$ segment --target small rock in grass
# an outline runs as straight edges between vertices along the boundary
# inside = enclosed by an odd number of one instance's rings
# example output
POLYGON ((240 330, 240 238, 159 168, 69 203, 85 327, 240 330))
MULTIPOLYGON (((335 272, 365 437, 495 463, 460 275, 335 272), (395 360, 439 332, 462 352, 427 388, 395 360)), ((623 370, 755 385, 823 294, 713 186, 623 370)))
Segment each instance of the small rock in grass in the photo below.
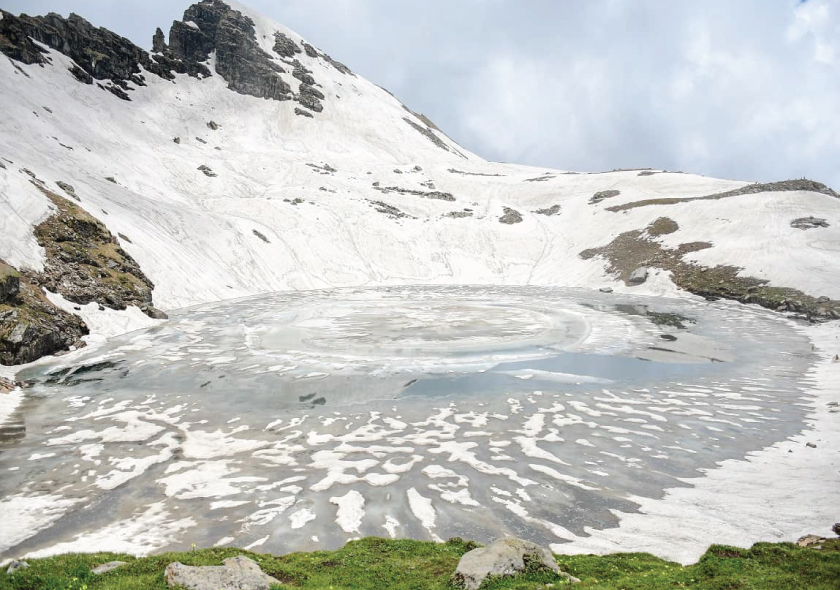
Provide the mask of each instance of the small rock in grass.
POLYGON ((91 570, 93 574, 99 575, 107 573, 116 569, 126 564, 128 562, 118 561, 113 561, 97 566, 91 570))
POLYGON ((14 560, 16 561, 12 561, 6 571, 7 575, 11 575, 20 570, 25 569, 30 567, 28 563, 24 561, 14 560))
POLYGON ((542 566, 553 571, 568 581, 574 583, 581 581, 566 573, 560 571, 555 559, 549 550, 531 542, 513 538, 505 538, 496 541, 488 546, 475 549, 465 554, 460 560, 453 578, 456 584, 462 585, 466 590, 477 590, 488 576, 511 576, 523 572, 526 568, 526 563, 537 563, 542 566))
POLYGON ((206 566, 198 567, 186 566, 177 562, 169 564, 165 570, 165 580, 169 587, 177 586, 190 590, 212 590, 229 589, 268 590, 273 586, 280 586, 280 581, 264 573, 256 562, 247 557, 239 556, 232 558, 225 559, 222 566, 206 566))
POLYGON ((816 535, 810 534, 799 538, 797 541, 797 545, 801 547, 807 547, 824 544, 828 539, 816 535))

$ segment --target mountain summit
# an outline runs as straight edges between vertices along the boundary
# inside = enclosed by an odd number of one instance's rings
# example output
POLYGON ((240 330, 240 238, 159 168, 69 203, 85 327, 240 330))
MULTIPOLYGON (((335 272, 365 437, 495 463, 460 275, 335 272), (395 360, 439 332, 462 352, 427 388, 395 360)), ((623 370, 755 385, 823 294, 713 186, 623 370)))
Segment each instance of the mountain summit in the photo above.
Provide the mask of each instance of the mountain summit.
POLYGON ((88 328, 101 329, 97 314, 123 309, 123 329, 162 315, 162 310, 271 291, 396 284, 506 284, 555 285, 665 293, 681 288, 712 298, 725 297, 814 317, 840 317, 840 256, 840 199, 820 183, 798 180, 763 185, 654 170, 579 173, 488 162, 458 145, 426 118, 289 30, 234 3, 206 0, 188 7, 182 20, 154 33, 151 53, 77 15, 18 16, 0 10, 0 96, 5 112, 0 122, 0 257, 21 285, 1 303, 7 311, 0 333, 19 335, 1 362, 20 362, 76 344, 88 328), (62 334, 49 334, 50 315, 79 314, 88 325, 75 326, 68 316, 62 334))

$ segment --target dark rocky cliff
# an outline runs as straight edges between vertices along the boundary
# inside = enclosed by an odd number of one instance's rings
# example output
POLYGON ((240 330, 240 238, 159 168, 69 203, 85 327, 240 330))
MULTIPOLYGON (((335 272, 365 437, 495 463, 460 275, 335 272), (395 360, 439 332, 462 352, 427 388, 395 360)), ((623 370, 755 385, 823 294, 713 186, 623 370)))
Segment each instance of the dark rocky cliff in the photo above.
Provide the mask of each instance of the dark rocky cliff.
POLYGON ((85 346, 80 340, 82 336, 88 334, 87 326, 80 318, 59 309, 47 300, 40 289, 31 284, 10 266, 0 260, 0 364, 9 365, 30 362, 46 355, 69 349, 74 346, 85 346))
POLYGON ((103 307, 121 310, 132 304, 152 318, 162 319, 167 316, 153 306, 152 297, 153 284, 144 274, 135 260, 122 249, 118 241, 103 224, 78 206, 47 189, 39 179, 31 180, 55 205, 55 213, 33 228, 35 236, 46 255, 43 271, 25 270, 19 271, 0 260, 0 364, 11 365, 31 362, 43 356, 85 346, 81 339, 89 330, 82 319, 57 307, 46 298, 44 290, 61 294, 66 300, 81 304, 96 303, 103 307))
POLYGON ((36 42, 67 55, 76 63, 70 70, 81 83, 96 84, 124 100, 131 100, 130 93, 147 84, 144 70, 167 80, 175 80, 175 74, 186 74, 199 79, 214 75, 205 63, 215 51, 215 73, 224 79, 232 91, 251 96, 275 100, 294 100, 310 111, 322 112, 325 95, 318 89, 316 80, 295 56, 304 54, 312 59, 320 59, 344 74, 353 75, 348 68, 304 42, 298 43, 283 33, 275 32, 273 55, 259 47, 253 21, 221 0, 203 0, 186 9, 182 21, 174 21, 170 29, 168 46, 162 30, 158 28, 152 38, 152 54, 107 29, 96 27, 78 15, 72 14, 66 18, 54 13, 43 16, 14 15, 0 9, 0 51, 11 59, 27 64, 50 65, 49 56, 36 42))

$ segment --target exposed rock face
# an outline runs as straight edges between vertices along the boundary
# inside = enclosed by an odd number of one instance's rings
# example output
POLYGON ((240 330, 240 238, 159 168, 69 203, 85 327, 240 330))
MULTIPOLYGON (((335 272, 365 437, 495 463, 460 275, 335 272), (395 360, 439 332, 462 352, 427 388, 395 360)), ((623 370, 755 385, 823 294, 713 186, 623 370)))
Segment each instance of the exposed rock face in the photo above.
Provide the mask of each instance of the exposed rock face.
POLYGON ((18 297, 13 301, 0 304, 0 364, 7 365, 21 364, 33 361, 44 356, 68 349, 72 346, 83 346, 79 339, 88 333, 87 327, 81 319, 57 308, 44 297, 40 290, 24 280, 21 284, 18 297))
POLYGON ((299 88, 299 95, 298 102, 303 106, 315 112, 323 112, 323 106, 320 101, 325 98, 325 95, 309 84, 302 83, 299 88))
POLYGON ((630 276, 628 280, 630 285, 637 285, 645 283, 648 277, 649 273, 649 269, 646 267, 640 267, 633 271, 630 276))
POLYGON ((561 211, 561 207, 558 203, 548 208, 536 210, 533 213, 548 216, 553 216, 559 214, 561 211))
POLYGON ((318 54, 317 50, 309 44, 305 42, 302 43, 305 52, 308 57, 313 58, 317 58, 318 54))
POLYGON ((297 54, 303 53, 302 52, 301 48, 290 38, 286 35, 280 32, 275 32, 275 40, 274 51, 279 55, 283 57, 292 58, 297 54))
MULTIPOLYGON (((173 79, 173 72, 210 76, 206 66, 172 59, 169 54, 152 56, 126 39, 103 28, 97 28, 78 15, 72 14, 66 19, 55 13, 37 17, 23 15, 17 17, 8 12, 0 10, 3 17, 0 21, 0 51, 12 59, 28 64, 49 64, 48 56, 32 40, 39 42, 72 58, 77 63, 70 70, 81 83, 92 84, 95 80, 102 81, 109 80, 111 84, 101 86, 124 100, 131 100, 127 92, 133 90, 131 84, 144 87, 145 79, 140 67, 165 79, 173 79)), ((156 34, 155 45, 160 49, 156 34)))
POLYGON ((499 220, 500 223, 510 225, 520 223, 524 220, 522 216, 518 211, 508 207, 503 207, 504 214, 499 220))
POLYGON ((438 147, 446 151, 451 151, 448 145, 438 137, 434 133, 429 127, 424 127, 407 117, 404 117, 403 120, 424 136, 438 147))
POLYGON ((81 200, 77 195, 73 186, 65 182, 61 181, 56 181, 56 185, 63 190, 63 191, 76 200, 79 201, 81 200))
POLYGON ((295 60, 295 65, 292 73, 293 77, 297 79, 304 84, 313 85, 315 84, 315 80, 312 76, 310 70, 302 65, 299 61, 295 60))
POLYGON ((474 549, 463 555, 453 576, 453 581, 467 590, 477 590, 489 576, 512 576, 524 571, 529 564, 534 564, 552 571, 569 582, 580 582, 580 580, 560 570, 555 559, 549 550, 539 546, 534 543, 514 538, 503 538, 487 546, 474 549))
POLYGON ((158 53, 165 54, 168 49, 163 31, 158 27, 153 37, 153 52, 158 53))
POLYGON ((152 307, 152 283, 144 274, 135 260, 121 248, 118 241, 102 223, 71 202, 41 187, 42 192, 57 206, 58 212, 34 228, 37 241, 46 251, 46 263, 42 273, 28 271, 23 274, 30 283, 60 294, 70 301, 81 304, 95 302, 113 309, 125 309, 127 305, 135 305, 153 318, 161 313, 152 307))
POLYGON ((242 94, 277 100, 288 100, 292 98, 290 86, 277 74, 285 72, 257 43, 253 21, 220 0, 205 0, 186 9, 182 22, 174 22, 170 31, 169 42, 173 55, 187 62, 205 62, 212 52, 216 51, 216 72, 229 83, 229 88, 242 94), (188 22, 194 23, 196 27, 190 26, 188 22))
POLYGON ((826 220, 826 219, 810 216, 793 220, 790 225, 794 228, 804 230, 830 227, 826 220))
POLYGON ((167 565, 164 576, 169 587, 177 586, 190 590, 246 589, 251 590, 269 590, 271 586, 280 586, 280 581, 264 573, 256 562, 247 557, 240 556, 232 558, 225 559, 222 566, 208 566, 198 567, 186 566, 177 562, 167 565))
POLYGON ((455 201, 456 199, 451 193, 439 191, 422 191, 394 186, 381 187, 378 182, 373 185, 374 190, 387 194, 394 192, 404 195, 412 195, 434 200, 455 201))
MULTIPOLYGON (((146 84, 144 70, 168 80, 174 79, 174 72, 201 78, 213 76, 205 63, 215 51, 215 71, 227 82, 230 89, 242 94, 276 100, 297 100, 304 108, 317 112, 323 111, 324 94, 315 89, 316 83, 311 71, 295 60, 293 76, 303 84, 296 96, 289 84, 281 75, 287 72, 257 43, 254 21, 221 0, 202 0, 185 10, 183 21, 174 21, 170 29, 168 46, 161 28, 157 29, 152 40, 152 53, 146 52, 129 41, 103 28, 97 28, 73 13, 66 19, 54 13, 42 17, 16 16, 0 9, 0 51, 12 59, 28 64, 46 64, 50 62, 46 52, 33 41, 37 41, 72 58, 76 62, 69 70, 77 80, 85 84, 96 84, 124 100, 131 100, 129 93, 146 84)), ((284 33, 276 32, 274 51, 280 57, 291 58, 304 52, 309 57, 322 59, 343 73, 353 75, 347 67, 305 43, 302 48, 284 33)))

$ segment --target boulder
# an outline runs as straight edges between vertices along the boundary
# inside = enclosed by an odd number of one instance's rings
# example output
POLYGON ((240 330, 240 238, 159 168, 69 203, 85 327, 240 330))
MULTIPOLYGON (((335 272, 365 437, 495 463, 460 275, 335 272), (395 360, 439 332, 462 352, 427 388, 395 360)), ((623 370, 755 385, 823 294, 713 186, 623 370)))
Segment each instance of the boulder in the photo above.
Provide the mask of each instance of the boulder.
POLYGON ((6 571, 6 575, 11 575, 20 570, 25 569, 30 567, 28 563, 24 561, 14 560, 16 561, 12 561, 6 571))
POLYGON ((114 570, 126 564, 128 562, 118 561, 113 561, 98 566, 92 569, 92 573, 96 575, 104 574, 114 570))
POLYGON ((217 175, 209 166, 205 165, 202 165, 198 167, 199 171, 203 172, 206 176, 211 177, 216 177, 217 175))
POLYGON ((461 559, 453 576, 453 581, 467 590, 476 590, 481 586, 485 579, 491 576, 512 576, 524 571, 527 565, 535 563, 540 566, 553 571, 566 580, 575 583, 581 581, 566 573, 560 571, 555 559, 550 551, 534 543, 515 538, 500 539, 485 547, 478 548, 468 552, 461 559))
POLYGON ((646 267, 640 267, 633 271, 628 280, 629 284, 633 285, 637 285, 642 284, 647 280, 649 273, 649 269, 646 267))
POLYGON ((790 226, 797 229, 804 230, 829 227, 829 225, 825 219, 810 216, 792 220, 790 226))
POLYGON ((504 207, 503 210, 504 214, 499 220, 500 223, 510 225, 520 223, 524 220, 522 216, 518 211, 508 207, 504 207))
POLYGON ((801 547, 808 547, 812 546, 821 545, 827 541, 827 539, 816 535, 810 534, 799 538, 797 541, 797 545, 801 547))
POLYGON ((165 580, 169 587, 177 586, 189 590, 269 590, 271 586, 281 585, 279 580, 267 575, 260 569, 259 565, 248 557, 240 556, 232 558, 225 559, 222 566, 210 566, 194 567, 175 562, 168 565, 165 570, 165 580))
POLYGON ((291 58, 302 52, 301 48, 290 38, 281 32, 275 32, 275 44, 273 49, 279 56, 291 58))

